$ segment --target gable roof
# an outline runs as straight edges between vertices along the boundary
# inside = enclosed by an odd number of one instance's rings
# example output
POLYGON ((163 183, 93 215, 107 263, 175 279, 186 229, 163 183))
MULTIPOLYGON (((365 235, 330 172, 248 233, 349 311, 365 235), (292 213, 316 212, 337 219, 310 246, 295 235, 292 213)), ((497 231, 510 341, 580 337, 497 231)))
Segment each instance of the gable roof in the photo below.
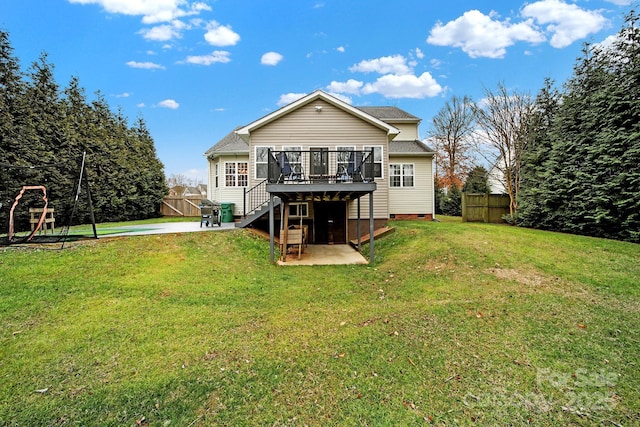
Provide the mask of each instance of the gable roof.
POLYGON ((354 107, 347 103, 321 90, 317 90, 303 97, 245 126, 240 128, 235 131, 243 140, 248 141, 251 132, 303 106, 320 99, 373 125, 385 131, 390 140, 401 132, 398 129, 375 116, 370 114, 359 108, 354 107))

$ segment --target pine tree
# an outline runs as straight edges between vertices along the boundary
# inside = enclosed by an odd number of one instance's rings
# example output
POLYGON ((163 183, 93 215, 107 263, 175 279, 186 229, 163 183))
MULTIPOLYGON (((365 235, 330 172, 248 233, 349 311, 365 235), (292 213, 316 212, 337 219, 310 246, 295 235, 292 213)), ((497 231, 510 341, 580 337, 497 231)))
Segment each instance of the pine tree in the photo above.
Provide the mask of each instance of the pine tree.
MULTIPOLYGON (((10 43, 8 33, 0 30, 0 163, 13 165, 17 164, 23 155, 21 149, 25 147, 20 143, 22 121, 26 115, 24 97, 25 84, 18 60, 13 54, 13 49, 10 43)), ((17 193, 16 184, 20 179, 19 170, 0 166, 0 225, 3 231, 8 229, 9 211, 13 196, 17 193)))
POLYGON ((586 46, 574 70, 574 75, 565 85, 561 100, 550 117, 552 121, 548 127, 540 126, 539 138, 528 153, 527 191, 522 197, 525 206, 521 218, 523 224, 573 233, 640 242, 640 121, 640 32, 635 25, 637 18, 633 11, 627 18, 614 43, 609 47, 586 46))
POLYGON ((522 163, 521 184, 517 216, 518 224, 529 227, 550 228, 549 220, 553 217, 558 202, 554 200, 558 194, 551 185, 550 180, 545 179, 549 166, 548 162, 552 152, 553 136, 551 129, 555 120, 559 107, 560 94, 550 79, 546 79, 545 84, 537 96, 534 108, 529 118, 530 139, 523 154, 522 163))
POLYGON ((485 194, 490 193, 490 188, 488 184, 488 172, 485 167, 480 166, 476 166, 470 171, 462 189, 462 193, 480 193, 485 194))

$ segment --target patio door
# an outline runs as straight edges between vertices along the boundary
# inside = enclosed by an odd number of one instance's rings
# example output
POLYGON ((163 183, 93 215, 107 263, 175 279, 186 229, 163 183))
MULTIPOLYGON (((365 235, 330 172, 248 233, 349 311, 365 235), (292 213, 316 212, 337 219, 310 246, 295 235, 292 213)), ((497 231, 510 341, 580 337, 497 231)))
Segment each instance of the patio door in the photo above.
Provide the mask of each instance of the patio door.
POLYGON ((343 244, 347 243, 346 222, 347 206, 346 202, 341 201, 337 202, 318 202, 314 203, 314 244, 343 244))
POLYGON ((311 175, 315 177, 321 178, 328 175, 328 153, 328 148, 324 147, 310 147, 311 155, 311 175))

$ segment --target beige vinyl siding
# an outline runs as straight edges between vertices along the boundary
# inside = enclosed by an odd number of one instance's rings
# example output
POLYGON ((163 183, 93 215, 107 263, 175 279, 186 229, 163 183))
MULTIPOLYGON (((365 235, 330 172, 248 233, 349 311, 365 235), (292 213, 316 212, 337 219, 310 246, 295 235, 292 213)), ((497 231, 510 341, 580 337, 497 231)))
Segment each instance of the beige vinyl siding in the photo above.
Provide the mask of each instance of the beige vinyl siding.
POLYGON ((400 134, 393 139, 397 140, 401 140, 405 141, 412 140, 419 140, 418 129, 418 125, 414 123, 398 123, 390 122, 390 124, 400 130, 400 134))
MULTIPOLYGON (((216 159, 219 173, 218 180, 219 185, 217 189, 215 187, 215 164, 210 164, 210 176, 209 185, 212 189, 211 193, 214 198, 211 200, 228 203, 234 203, 234 215, 243 215, 244 191, 245 187, 225 187, 225 162, 248 162, 249 156, 230 155, 228 156, 221 156, 216 159)), ((251 165, 249 165, 249 169, 251 172, 251 165)))
POLYGON ((215 187, 216 180, 215 173, 216 168, 215 167, 218 162, 216 158, 215 162, 208 158, 208 175, 207 198, 212 201, 219 200, 219 188, 215 187))
MULTIPOLYGON (((291 146, 300 147, 305 151, 313 147, 326 147, 330 150, 335 150, 339 146, 353 146, 357 150, 362 150, 366 146, 383 146, 383 179, 376 179, 377 190, 374 195, 374 218, 388 218, 388 184, 387 180, 388 158, 388 139, 386 131, 339 108, 322 100, 315 100, 251 132, 250 169, 254 167, 254 146, 274 146, 276 150, 291 146), (319 112, 316 107, 322 107, 319 112)), ((368 217, 369 197, 363 197, 361 215, 368 217)), ((253 172, 250 176, 250 186, 256 185, 259 181, 255 181, 253 172)), ((356 218, 355 203, 349 213, 350 217, 356 218)))
POLYGON ((433 202, 432 197, 433 191, 432 156, 393 156, 388 160, 392 164, 414 164, 414 187, 395 187, 389 188, 389 214, 433 214, 433 202))

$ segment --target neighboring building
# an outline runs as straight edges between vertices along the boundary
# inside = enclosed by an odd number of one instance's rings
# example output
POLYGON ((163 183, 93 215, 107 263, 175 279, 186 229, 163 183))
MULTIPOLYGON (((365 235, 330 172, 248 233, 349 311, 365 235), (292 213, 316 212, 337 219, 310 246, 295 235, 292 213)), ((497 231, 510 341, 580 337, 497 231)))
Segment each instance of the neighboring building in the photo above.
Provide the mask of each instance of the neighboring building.
POLYGON ((503 158, 500 156, 493 165, 492 165, 487 174, 487 183, 489 187, 491 194, 507 194, 506 183, 504 175, 504 169, 499 166, 503 164, 503 158))
MULTIPOLYGON (((354 107, 322 91, 316 91, 243 127, 236 128, 205 153, 208 160, 208 199, 235 204, 234 215, 240 219, 239 226, 252 226, 268 229, 268 210, 264 208, 270 196, 277 196, 276 205, 282 200, 285 209, 273 213, 277 221, 300 223, 308 227, 309 243, 345 243, 356 238, 360 218, 367 218, 372 227, 382 227, 391 218, 417 218, 432 219, 434 202, 433 181, 433 150, 419 140, 418 126, 420 119, 396 107, 354 107)), ((371 227, 362 227, 360 235, 368 234, 371 227)))

